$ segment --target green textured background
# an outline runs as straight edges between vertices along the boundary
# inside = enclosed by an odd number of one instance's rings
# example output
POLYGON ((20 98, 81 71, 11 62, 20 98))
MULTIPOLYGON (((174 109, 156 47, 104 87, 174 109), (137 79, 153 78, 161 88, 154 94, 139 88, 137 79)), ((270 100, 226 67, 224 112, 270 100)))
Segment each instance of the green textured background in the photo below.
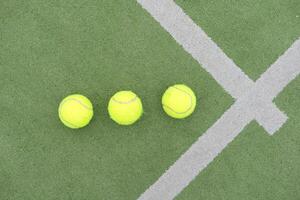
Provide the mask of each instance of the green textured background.
MULTIPOLYGON (((191 185, 180 194, 177 199, 184 200, 204 199, 215 200, 241 200, 279 200, 283 199, 296 200, 300 199, 300 115, 299 111, 300 99, 300 80, 298 76, 275 100, 275 104, 289 116, 289 120, 272 138, 255 122, 251 123, 208 168, 201 173, 191 185)), ((244 0, 240 1, 232 0, 211 1, 183 0, 175 0, 185 11, 225 52, 249 76, 255 80, 297 39, 300 35, 300 1, 296 0, 244 0)))
MULTIPOLYGON (((50 200, 58 199, 69 200, 95 199, 124 200, 135 199, 150 185, 208 128, 214 123, 233 102, 232 98, 167 34, 154 19, 133 0, 128 1, 120 0, 87 1, 71 0, 12 0, 0 2, 0 190, 0 200, 50 200), (198 106, 194 115, 186 120, 178 121, 169 118, 163 113, 160 103, 160 96, 167 87, 175 83, 185 83, 192 87, 198 96, 198 106), (62 98, 71 93, 81 93, 89 97, 95 106, 95 118, 87 128, 75 131, 63 127, 57 116, 57 107, 62 98), (117 90, 132 89, 142 98, 145 110, 142 120, 130 127, 120 127, 110 120, 106 111, 108 100, 117 90)), ((252 123, 243 132, 177 199, 284 199, 295 200, 300 198, 300 139, 299 126, 300 116, 296 109, 300 103, 300 82, 299 77, 276 99, 276 103, 290 118, 286 125, 273 137, 268 136, 256 123, 252 123)), ((297 0, 279 1, 188 1, 178 0, 177 2, 221 47, 251 78, 256 79, 279 55, 285 51, 300 34, 300 4, 297 0)))

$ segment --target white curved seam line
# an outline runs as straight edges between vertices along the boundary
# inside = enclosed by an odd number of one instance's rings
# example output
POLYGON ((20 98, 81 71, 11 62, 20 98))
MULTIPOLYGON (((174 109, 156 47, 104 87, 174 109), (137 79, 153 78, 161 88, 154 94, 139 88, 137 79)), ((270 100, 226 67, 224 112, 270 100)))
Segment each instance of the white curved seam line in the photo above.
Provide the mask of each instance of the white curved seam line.
POLYGON ((116 100, 113 96, 112 100, 117 103, 122 104, 130 104, 136 101, 138 98, 136 95, 134 98, 126 102, 122 101, 120 101, 116 100))
POLYGON ((70 101, 74 101, 78 103, 85 108, 91 111, 93 110, 93 109, 87 106, 81 102, 81 101, 74 98, 69 98, 65 100, 64 100, 61 105, 62 107, 66 102, 70 101))
POLYGON ((80 128, 80 127, 75 125, 68 121, 63 118, 60 119, 63 121, 63 122, 72 126, 72 128, 80 128))
POLYGON ((163 104, 163 106, 169 109, 175 113, 178 114, 184 114, 190 111, 193 107, 193 101, 192 101, 193 99, 191 95, 187 92, 183 90, 176 87, 177 86, 172 86, 172 88, 174 88, 186 94, 190 97, 190 105, 188 109, 186 111, 182 112, 175 111, 174 109, 167 105, 163 104))

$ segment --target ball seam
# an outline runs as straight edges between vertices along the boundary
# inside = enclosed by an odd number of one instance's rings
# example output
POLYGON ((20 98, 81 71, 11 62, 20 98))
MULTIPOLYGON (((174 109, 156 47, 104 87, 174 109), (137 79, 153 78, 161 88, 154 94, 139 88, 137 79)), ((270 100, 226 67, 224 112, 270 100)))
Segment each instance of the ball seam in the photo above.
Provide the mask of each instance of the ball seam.
POLYGON ((79 100, 78 100, 75 98, 68 98, 64 100, 63 101, 60 106, 59 109, 59 115, 61 120, 65 123, 72 126, 72 128, 80 128, 80 126, 75 125, 72 123, 64 119, 64 118, 61 114, 61 110, 64 104, 68 102, 69 101, 74 101, 78 103, 86 109, 90 111, 93 111, 93 109, 89 107, 84 104, 79 100))
POLYGON ((78 103, 82 106, 88 110, 92 111, 94 110, 83 103, 79 100, 74 98, 69 98, 65 100, 64 100, 61 105, 62 106, 67 102, 72 100, 73 101, 77 102, 78 103))
POLYGON ((70 128, 76 128, 76 129, 81 127, 77 126, 75 126, 75 125, 67 121, 62 117, 60 119, 66 124, 73 126, 70 128))
POLYGON ((113 101, 120 104, 130 104, 136 101, 138 98, 136 95, 134 98, 130 100, 125 102, 123 101, 116 100, 114 96, 112 99, 113 101))
POLYGON ((190 106, 186 111, 182 112, 178 112, 174 110, 174 109, 167 105, 163 104, 163 106, 169 109, 175 113, 178 114, 184 114, 191 110, 193 107, 193 103, 192 96, 187 92, 181 89, 176 87, 177 86, 172 86, 172 88, 174 88, 186 94, 190 97, 190 106))

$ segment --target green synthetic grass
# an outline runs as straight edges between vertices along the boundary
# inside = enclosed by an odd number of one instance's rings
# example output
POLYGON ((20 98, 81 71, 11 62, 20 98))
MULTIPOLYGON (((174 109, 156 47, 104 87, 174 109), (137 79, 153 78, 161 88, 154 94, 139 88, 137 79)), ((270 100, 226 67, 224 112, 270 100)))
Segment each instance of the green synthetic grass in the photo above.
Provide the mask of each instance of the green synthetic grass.
MULTIPOLYGON (((50 1, 42 0, 12 0, 0 2, 0 196, 0 200, 50 200, 54 199, 91 200, 105 199, 114 200, 135 199, 149 186, 207 129, 214 123, 233 102, 232 98, 171 38, 149 14, 134 1, 112 0, 95 1, 61 0, 50 1), (71 93, 82 93, 91 99, 95 107, 95 116, 90 125, 82 130, 75 131, 64 127, 60 122, 57 115, 58 105, 62 98, 71 93), (160 98, 165 89, 175 83, 185 83, 195 90, 198 98, 198 107, 191 117, 182 121, 176 121, 166 116, 161 108, 160 98), (117 91, 127 89, 135 91, 143 101, 145 113, 138 123, 130 127, 121 127, 109 119, 106 109, 109 98, 117 91)), ((300 172, 300 145, 299 124, 300 116, 298 111, 300 84, 299 77, 285 89, 274 102, 289 116, 289 120, 280 131, 271 137, 253 121, 232 144, 179 195, 177 199, 193 200, 198 199, 252 199, 299 199, 300 172)), ((255 79, 289 47, 300 34, 299 2, 295 0, 281 1, 277 0, 231 1, 190 1, 177 0, 176 2, 188 13, 251 78, 255 79)))
POLYGON ((257 123, 253 122, 224 150, 222 154, 191 183, 176 199, 181 200, 205 199, 214 200, 230 200, 234 199, 253 200, 261 199, 268 200, 279 200, 283 199, 298 200, 300 196, 300 161, 299 157, 300 153, 300 122, 300 114, 297 108, 300 103, 300 80, 299 78, 288 86, 282 94, 277 98, 275 102, 290 118, 287 122, 274 136, 269 136, 257 123))
MULTIPOLYGON (((182 200, 206 199, 213 200, 218 199, 231 200, 235 199, 252 200, 262 199, 266 200, 283 199, 296 200, 300 198, 300 126, 300 115, 298 109, 300 102, 300 81, 298 76, 275 100, 275 104, 289 116, 289 120, 274 136, 270 137, 256 122, 252 122, 209 167, 204 170, 188 188, 175 199, 182 200)), ((296 0, 281 1, 277 0, 257 1, 201 1, 191 0, 187 1, 178 0, 176 1, 193 20, 203 28, 206 32, 234 61, 249 76, 253 79, 257 79, 300 35, 300 2, 296 0)))
POLYGON ((300 1, 298 0, 234 0, 221 0, 217 1, 205 0, 176 0, 176 3, 204 30, 241 69, 250 77, 254 80, 258 79, 261 74, 288 48, 300 35, 300 1))
POLYGON ((0 123, 0 198, 5 200, 64 199, 80 200, 85 199, 135 199, 165 171, 200 135, 216 121, 231 104, 232 100, 213 79, 179 46, 174 41, 135 1, 52 1, 1 1, 0 6, 0 33, 1 37, 0 56, 0 108, 1 112, 0 123), (57 113, 58 105, 62 98, 73 93, 81 93, 90 98, 95 107, 95 117, 87 128, 76 131, 65 128, 59 121, 57 113), (173 120, 165 115, 160 104, 161 95, 168 86, 175 83, 184 83, 193 88, 198 98, 198 107, 192 117, 182 121, 173 120), (136 125, 129 127, 120 127, 110 120, 106 110, 109 99, 117 90, 129 89, 134 91, 142 98, 145 114, 136 125))

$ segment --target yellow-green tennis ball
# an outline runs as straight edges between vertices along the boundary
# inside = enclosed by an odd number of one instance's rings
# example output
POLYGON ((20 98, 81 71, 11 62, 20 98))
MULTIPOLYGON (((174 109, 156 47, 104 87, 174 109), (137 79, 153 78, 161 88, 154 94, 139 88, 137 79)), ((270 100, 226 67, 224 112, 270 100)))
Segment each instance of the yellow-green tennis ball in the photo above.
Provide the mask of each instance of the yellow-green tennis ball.
POLYGON ((76 94, 69 96, 62 100, 61 104, 60 102, 58 113, 59 111, 59 117, 62 123, 66 126, 73 129, 76 129, 84 127, 89 124, 93 116, 93 108, 92 104, 89 99, 82 95, 76 94))
POLYGON ((108 109, 109 114, 112 120, 121 125, 130 125, 134 123, 141 117, 143 112, 143 108, 142 103, 140 99, 136 94, 131 91, 120 91, 113 95, 109 102, 108 109))
POLYGON ((165 92, 162 98, 162 103, 164 111, 170 116, 177 119, 181 119, 185 118, 189 116, 194 112, 196 105, 196 97, 193 91, 187 86, 182 84, 178 84, 168 88, 165 92))

